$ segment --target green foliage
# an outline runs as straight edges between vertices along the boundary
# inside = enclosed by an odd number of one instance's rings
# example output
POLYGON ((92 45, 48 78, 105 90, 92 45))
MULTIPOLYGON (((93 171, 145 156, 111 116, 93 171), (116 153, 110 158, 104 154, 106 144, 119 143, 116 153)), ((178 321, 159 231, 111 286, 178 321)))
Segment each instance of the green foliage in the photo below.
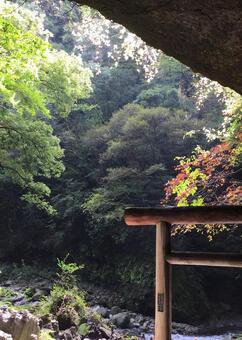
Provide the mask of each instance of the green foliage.
POLYGON ((225 116, 225 123, 227 118, 228 122, 229 120, 228 127, 228 134, 227 138, 233 149, 234 165, 239 169, 242 163, 242 139, 241 135, 242 119, 242 97, 232 92, 231 97, 232 95, 234 96, 234 100, 232 100, 232 106, 225 116))
POLYGON ((90 82, 91 72, 87 69, 83 68, 80 58, 70 55, 63 51, 56 51, 52 49, 47 56, 47 62, 42 68, 40 77, 41 83, 41 89, 47 99, 49 106, 53 109, 51 110, 59 115, 64 117, 68 116, 70 112, 78 107, 77 102, 84 98, 88 98, 91 90, 91 80, 90 82))
POLYGON ((0 288, 0 298, 5 300, 6 298, 6 300, 10 298, 15 296, 17 294, 12 290, 7 288, 1 287, 0 288))
POLYGON ((11 177, 12 182, 22 187, 25 193, 22 196, 23 199, 34 204, 40 208, 52 213, 54 211, 45 199, 50 195, 50 189, 46 184, 35 179, 43 177, 48 178, 61 176, 60 175, 65 168, 59 159, 63 156, 63 152, 59 145, 59 139, 52 134, 52 128, 44 122, 38 120, 26 119, 20 116, 16 122, 16 117, 10 114, 1 121, 1 127, 0 140, 3 147, 0 152, 1 172, 4 181, 11 177))
MULTIPOLYGON (((0 67, 1 80, 0 93, 0 140, 2 148, 0 152, 0 208, 1 220, 0 259, 19 262, 24 258, 27 263, 16 265, 10 277, 21 279, 43 276, 48 277, 47 270, 39 269, 41 265, 53 264, 57 257, 62 258, 69 252, 73 263, 59 259, 59 272, 51 297, 41 302, 42 313, 48 313, 52 310, 64 323, 83 324, 78 315, 83 305, 83 294, 76 289, 76 262, 87 264, 80 274, 84 279, 120 292, 122 305, 136 310, 149 313, 153 311, 154 246, 154 230, 148 229, 138 231, 125 227, 123 220, 123 208, 128 205, 155 206, 160 204, 164 184, 176 173, 173 168, 175 156, 189 156, 197 143, 204 149, 211 148, 202 133, 202 127, 217 129, 221 121, 224 108, 222 95, 213 90, 206 94, 201 86, 202 98, 196 92, 197 78, 190 70, 173 59, 149 48, 123 28, 108 21, 98 13, 88 8, 80 9, 67 1, 55 1, 40 0, 27 2, 23 5, 8 2, 0 3, 1 32, 0 41, 1 56, 0 67), (158 68, 156 76, 147 83, 144 74, 154 66, 158 68), (51 213, 56 210, 56 215, 48 216, 35 208, 33 204, 51 213), (93 70, 93 76, 82 64, 81 57, 85 66, 93 70), (87 99, 92 84, 93 91, 87 99), (155 63, 161 55, 159 65, 155 63)), ((192 286, 197 296, 201 293, 200 305, 205 301, 205 307, 186 305, 178 298, 175 308, 184 321, 190 319, 191 313, 204 315, 202 308, 209 313, 203 280, 196 281, 193 276, 177 275, 179 283, 175 288, 176 292, 181 289, 189 303, 194 296, 187 293, 192 286)), ((204 182, 200 171, 185 166, 189 180, 174 189, 181 194, 191 191, 193 195, 185 199, 192 205, 203 204, 197 182, 204 182)), ((235 108, 237 118, 231 121, 231 130, 239 132, 240 118, 239 107, 235 108)), ((236 158, 239 165, 239 134, 230 133, 230 139, 238 146, 236 158)), ((7 278, 9 267, 5 265, 1 278, 7 278)), ((189 246, 193 246, 196 239, 190 232, 189 246)), ((176 241, 183 251, 185 237, 176 241)), ((231 235, 229 242, 235 249, 236 242, 231 235)), ((202 245, 200 237, 196 250, 202 245)))
POLYGON ((59 268, 57 275, 58 280, 53 286, 49 296, 42 299, 38 307, 38 315, 54 314, 59 322, 61 329, 65 329, 73 325, 78 326, 84 317, 86 312, 86 306, 84 298, 84 292, 78 289, 76 285, 76 281, 75 272, 83 267, 73 263, 66 263, 67 255, 64 260, 58 260, 57 264, 59 268))
POLYGON ((50 45, 30 31, 20 25, 18 20, 6 11, 0 16, 0 46, 1 50, 0 73, 0 92, 1 96, 0 109, 0 140, 2 147, 0 154, 0 174, 3 181, 10 180, 23 189, 22 199, 52 214, 54 210, 46 199, 50 194, 50 188, 43 182, 43 178, 59 177, 64 169, 61 159, 63 155, 59 139, 53 135, 53 130, 46 120, 50 115, 50 106, 60 114, 67 115, 78 99, 87 97, 90 87, 90 73, 83 69, 78 60, 64 53, 57 52, 51 49, 50 45))
POLYGON ((3 306, 7 306, 9 308, 13 307, 12 303, 8 301, 0 301, 0 307, 3 306))
POLYGON ((87 323, 83 323, 79 326, 78 331, 78 333, 83 336, 85 336, 89 333, 90 329, 90 325, 87 324, 87 323))
POLYGON ((161 106, 171 108, 176 108, 180 107, 180 105, 177 91, 171 87, 163 86, 156 86, 153 88, 149 88, 145 90, 144 90, 138 95, 136 101, 135 99, 135 103, 137 103, 146 107, 154 107, 161 106))
POLYGON ((66 289, 58 285, 54 285, 50 293, 50 296, 46 297, 41 300, 37 311, 39 315, 43 315, 52 314, 56 316, 59 320, 63 321, 63 324, 67 326, 67 329, 69 324, 77 326, 85 315, 85 307, 86 305, 84 299, 83 293, 78 290, 77 288, 73 288, 67 291, 66 289))
POLYGON ((66 262, 69 255, 69 253, 63 260, 57 259, 57 263, 59 271, 57 274, 58 281, 57 282, 60 286, 67 290, 72 288, 76 286, 76 272, 79 270, 84 268, 84 265, 78 265, 75 263, 66 262))
POLYGON ((136 97, 139 92, 144 81, 144 76, 138 72, 134 63, 130 61, 120 62, 117 67, 109 68, 111 67, 103 67, 100 74, 96 75, 94 79, 94 92, 93 94, 96 102, 100 107, 103 113, 104 120, 107 120, 111 117, 112 113, 123 107, 124 105, 133 101, 136 97))
POLYGON ((46 268, 38 263, 26 264, 24 260, 21 260, 21 263, 13 263, 9 264, 0 262, 0 278, 3 282, 4 281, 8 279, 13 280, 15 279, 21 281, 27 281, 34 277, 37 278, 42 278, 49 279, 53 276, 54 272, 51 268, 46 268))
POLYGON ((44 329, 46 330, 41 330, 40 335, 40 340, 50 340, 54 339, 53 331, 48 330, 44 329))
POLYGON ((164 54, 162 54, 159 65, 160 73, 158 77, 162 78, 164 82, 177 86, 183 78, 183 83, 185 80, 185 78, 188 82, 191 78, 192 74, 190 69, 186 66, 175 59, 164 54))
MULTIPOLYGON (((188 139, 184 141, 183 137, 187 129, 197 128, 199 124, 196 120, 188 119, 189 113, 180 110, 174 111, 161 107, 153 108, 145 108, 139 105, 129 104, 121 110, 114 114, 109 123, 106 124, 105 133, 102 128, 95 131, 95 138, 92 134, 90 142, 93 144, 93 139, 100 140, 99 133, 105 136, 106 149, 100 156, 100 160, 101 166, 105 168, 105 176, 103 176, 100 187, 93 192, 82 206, 85 211, 89 212, 93 219, 99 221, 103 220, 109 222, 120 221, 123 215, 123 206, 134 205, 154 205, 159 202, 160 194, 158 188, 168 178, 169 174, 166 169, 169 169, 173 161, 173 154, 180 155, 185 143, 188 149, 195 145, 195 137, 188 139)), ((88 138, 85 142, 89 143, 88 138)))
MULTIPOLYGON (((199 189, 197 184, 200 180, 202 183, 206 183, 207 177, 205 173, 203 173, 201 169, 197 168, 193 169, 189 164, 184 170, 186 177, 183 181, 177 183, 172 189, 172 194, 180 198, 176 206, 200 206, 204 205, 204 200, 202 196, 197 193, 199 189), (190 198, 190 200, 187 199, 190 198)), ((181 165, 194 161, 197 157, 193 155, 191 158, 185 160, 184 156, 179 158, 181 165)), ((200 148, 199 149, 195 149, 194 153, 202 152, 200 148)))
POLYGON ((144 86, 144 87, 137 97, 135 102, 146 107, 155 107, 159 106, 166 107, 172 109, 181 109, 186 110, 190 112, 194 112, 194 100, 191 95, 193 91, 191 79, 192 79, 192 73, 190 69, 178 62, 174 59, 163 54, 160 59, 160 63, 158 72, 155 78, 151 82, 151 83, 144 86))
POLYGON ((180 267, 174 269, 173 291, 173 314, 175 318, 181 322, 185 322, 189 317, 191 324, 195 323, 202 319, 205 323, 208 319, 209 312, 210 306, 209 299, 204 289, 204 277, 199 271, 192 268, 184 268, 180 267), (189 289, 186 288, 189 286, 189 289))
MULTIPOLYGON (((236 173, 240 172, 241 154, 241 112, 242 102, 240 97, 232 93, 230 100, 230 110, 225 113, 225 119, 222 136, 217 135, 223 143, 217 145, 208 150, 204 150, 198 145, 189 157, 179 157, 179 164, 176 168, 178 172, 177 176, 168 182, 166 186, 166 203, 170 199, 174 198, 178 206, 189 206, 187 205, 197 206, 201 205, 232 204, 239 205, 241 202, 241 184, 237 178, 236 173)), ((226 230, 225 227, 219 227, 217 231, 226 230)))
POLYGON ((38 112, 48 115, 49 111, 45 104, 45 99, 39 90, 40 82, 38 75, 40 68, 44 62, 45 58, 44 54, 47 50, 48 44, 30 32, 25 32, 12 23, 10 18, 0 17, 0 33, 1 59, 0 65, 1 87, 1 112, 3 116, 3 109, 16 113, 21 116, 25 114, 34 115, 38 112))

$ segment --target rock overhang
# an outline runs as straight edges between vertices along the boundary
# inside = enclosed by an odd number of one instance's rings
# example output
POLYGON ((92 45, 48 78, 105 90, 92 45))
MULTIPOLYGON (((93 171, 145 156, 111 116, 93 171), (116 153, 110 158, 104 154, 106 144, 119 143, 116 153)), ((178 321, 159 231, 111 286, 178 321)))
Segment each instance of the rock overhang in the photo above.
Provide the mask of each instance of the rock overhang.
POLYGON ((148 44, 175 58, 190 67, 194 72, 198 72, 207 77, 233 89, 242 95, 242 0, 236 0, 141 0, 111 0, 75 0, 81 4, 85 4, 98 10, 106 17, 125 26, 125 27, 139 36, 148 44))

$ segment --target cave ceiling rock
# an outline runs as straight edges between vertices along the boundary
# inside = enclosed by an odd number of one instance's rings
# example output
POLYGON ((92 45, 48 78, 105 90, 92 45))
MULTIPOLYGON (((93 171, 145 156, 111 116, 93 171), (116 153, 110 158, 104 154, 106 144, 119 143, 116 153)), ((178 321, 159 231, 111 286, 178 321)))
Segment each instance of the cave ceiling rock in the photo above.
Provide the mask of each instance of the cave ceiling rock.
POLYGON ((75 0, 81 4, 87 5, 100 11, 105 17, 123 25, 132 32, 138 35, 148 44, 175 58, 190 67, 194 72, 198 72, 207 77, 233 89, 242 95, 242 0, 75 0))

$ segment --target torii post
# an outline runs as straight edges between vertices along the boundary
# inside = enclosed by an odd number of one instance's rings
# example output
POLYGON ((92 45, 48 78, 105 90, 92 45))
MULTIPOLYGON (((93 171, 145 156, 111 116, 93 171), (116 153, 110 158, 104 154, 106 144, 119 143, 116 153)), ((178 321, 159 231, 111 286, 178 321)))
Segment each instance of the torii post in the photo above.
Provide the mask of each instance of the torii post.
POLYGON ((212 206, 208 207, 183 207, 161 208, 127 208, 125 211, 125 221, 128 226, 156 226, 156 281, 155 285, 156 289, 155 296, 155 340, 171 340, 171 323, 172 319, 171 314, 172 301, 171 286, 171 265, 196 265, 207 266, 230 267, 238 267, 242 268, 242 255, 226 253, 195 253, 188 252, 184 253, 176 252, 172 252, 170 242, 171 224, 214 224, 218 223, 229 224, 242 223, 242 206, 212 206))

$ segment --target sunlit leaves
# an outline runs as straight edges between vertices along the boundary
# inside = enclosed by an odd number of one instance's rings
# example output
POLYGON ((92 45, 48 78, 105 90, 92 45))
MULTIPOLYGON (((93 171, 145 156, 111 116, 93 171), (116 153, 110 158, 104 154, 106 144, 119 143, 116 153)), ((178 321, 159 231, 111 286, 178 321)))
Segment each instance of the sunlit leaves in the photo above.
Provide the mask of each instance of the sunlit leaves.
POLYGON ((242 188, 239 179, 241 163, 241 155, 242 133, 241 135, 242 117, 242 102, 241 97, 230 91, 226 91, 232 95, 227 101, 229 105, 224 113, 226 122, 222 125, 225 132, 221 138, 223 142, 213 147, 209 150, 203 150, 198 146, 190 157, 184 157, 179 159, 179 164, 176 168, 178 174, 168 182, 165 189, 166 195, 165 202, 173 201, 179 206, 219 205, 224 204, 238 205, 242 203, 241 199, 242 195, 242 188))
MULTIPOLYGON (((189 158, 182 158, 176 169, 179 172, 176 177, 169 181, 166 187, 166 199, 169 200, 173 195, 178 206, 185 205, 195 205, 195 203, 204 204, 220 204, 229 202, 226 192, 227 188, 235 186, 238 187, 238 182, 232 176, 231 177, 234 165, 234 159, 233 150, 228 143, 224 143, 212 148, 208 151, 205 151, 200 149, 189 158)), ((239 205, 241 197, 238 196, 235 199, 239 205)))
POLYGON ((2 17, 0 19, 0 51, 1 55, 0 66, 0 80, 1 102, 1 108, 7 108, 15 112, 20 115, 27 114, 33 115, 40 112, 48 116, 49 111, 45 104, 45 101, 39 90, 40 83, 39 78, 39 71, 45 58, 44 55, 48 45, 42 40, 29 32, 24 32, 16 27, 11 21, 11 19, 6 19, 2 17))
POLYGON ((43 66, 40 73, 41 89, 48 103, 53 105, 53 107, 58 114, 66 117, 75 106, 78 100, 88 97, 91 89, 91 79, 90 81, 91 72, 83 67, 82 64, 81 59, 70 55, 63 51, 50 50, 46 55, 47 61, 43 66))
MULTIPOLYGON (((241 98, 234 107, 230 114, 230 124, 227 130, 227 142, 225 137, 224 142, 213 147, 209 150, 205 151, 198 147, 190 157, 184 157, 179 159, 179 164, 176 168, 178 174, 168 182, 165 188, 166 197, 163 203, 174 201, 177 206, 190 206, 213 205, 219 205, 223 204, 238 205, 242 204, 242 187, 238 177, 241 171, 240 167, 241 165, 241 98)), ((207 233, 210 240, 213 234, 225 230, 224 226, 213 226, 207 225, 205 229, 207 233)), ((182 232, 182 229, 176 228, 177 232, 182 232)), ((182 228, 186 231, 187 227, 182 228)), ((191 225, 188 229, 191 230, 191 225)), ((197 230, 201 230, 199 227, 197 230)))
POLYGON ((49 179, 60 176, 64 169, 61 159, 64 154, 61 148, 59 139, 53 135, 53 130, 47 122, 52 113, 64 116, 68 115, 79 99, 86 98, 90 91, 90 72, 82 67, 81 61, 65 52, 57 52, 46 42, 29 30, 31 19, 28 15, 21 22, 20 16, 12 15, 10 10, 15 10, 15 5, 9 5, 9 11, 7 6, 0 8, 0 51, 1 55, 0 64, 0 142, 1 146, 0 155, 0 173, 2 181, 10 181, 22 188, 23 193, 22 198, 51 214, 54 210, 47 201, 51 191, 43 179, 49 179))
POLYGON ((7 0, 0 0, 0 16, 7 19, 11 19, 11 22, 20 29, 26 31, 30 32, 35 35, 36 35, 47 41, 51 34, 44 26, 44 14, 36 11, 32 9, 27 9, 24 5, 28 4, 27 3, 19 5, 19 2, 11 2, 7 0))
MULTIPOLYGON (((72 9, 72 4, 68 1, 55 1, 50 7, 47 16, 51 14, 55 16, 55 20, 50 20, 49 25, 49 29, 53 32, 57 28, 53 26, 53 21, 62 22, 63 29, 62 44, 67 45, 63 48, 67 48, 69 52, 81 57, 85 61, 89 61, 89 67, 96 73, 100 72, 100 65, 108 64, 108 66, 117 67, 120 61, 129 60, 133 60, 138 70, 145 73, 147 79, 153 78, 158 69, 159 58, 162 52, 146 45, 139 37, 130 32, 124 27, 107 19, 97 11, 86 6, 76 6, 72 9), (91 55, 91 63, 90 60, 90 53, 91 55)), ((40 8, 49 6, 43 0, 35 0, 34 5, 40 8)))

